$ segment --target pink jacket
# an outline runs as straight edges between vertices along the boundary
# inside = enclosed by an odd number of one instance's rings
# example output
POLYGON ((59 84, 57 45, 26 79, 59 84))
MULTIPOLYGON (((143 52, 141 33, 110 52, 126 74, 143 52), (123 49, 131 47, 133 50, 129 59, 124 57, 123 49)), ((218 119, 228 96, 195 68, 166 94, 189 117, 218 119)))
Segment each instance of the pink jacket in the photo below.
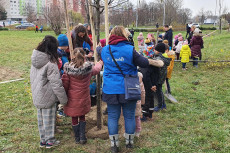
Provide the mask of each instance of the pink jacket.
POLYGON ((90 81, 91 77, 100 73, 102 66, 99 62, 94 66, 89 62, 85 62, 83 66, 79 68, 74 68, 74 66, 68 63, 67 62, 64 66, 64 73, 62 77, 63 85, 67 94, 68 98, 68 101, 66 106, 64 106, 64 113, 69 116, 72 117, 81 116, 87 114, 90 110, 91 106, 90 89, 89 90, 90 81))

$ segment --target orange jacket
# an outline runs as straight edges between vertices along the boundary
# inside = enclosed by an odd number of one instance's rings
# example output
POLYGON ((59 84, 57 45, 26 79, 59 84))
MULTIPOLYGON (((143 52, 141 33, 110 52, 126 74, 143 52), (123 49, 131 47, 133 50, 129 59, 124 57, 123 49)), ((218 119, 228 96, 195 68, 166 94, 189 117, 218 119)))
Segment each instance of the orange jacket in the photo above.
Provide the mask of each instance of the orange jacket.
POLYGON ((169 56, 167 57, 172 59, 170 62, 170 64, 167 68, 167 78, 170 79, 171 79, 171 77, 174 65, 175 55, 174 51, 170 51, 166 54, 169 56))

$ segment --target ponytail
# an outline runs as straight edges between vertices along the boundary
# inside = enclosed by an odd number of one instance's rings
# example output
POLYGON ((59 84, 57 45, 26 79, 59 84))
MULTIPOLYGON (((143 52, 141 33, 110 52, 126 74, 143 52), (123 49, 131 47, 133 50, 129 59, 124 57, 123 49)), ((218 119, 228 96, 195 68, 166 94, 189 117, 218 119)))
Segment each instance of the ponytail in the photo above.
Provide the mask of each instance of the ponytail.
POLYGON ((73 52, 73 57, 71 61, 71 62, 74 66, 75 68, 79 68, 80 67, 84 64, 85 58, 85 53, 83 49, 81 48, 75 48, 73 52))

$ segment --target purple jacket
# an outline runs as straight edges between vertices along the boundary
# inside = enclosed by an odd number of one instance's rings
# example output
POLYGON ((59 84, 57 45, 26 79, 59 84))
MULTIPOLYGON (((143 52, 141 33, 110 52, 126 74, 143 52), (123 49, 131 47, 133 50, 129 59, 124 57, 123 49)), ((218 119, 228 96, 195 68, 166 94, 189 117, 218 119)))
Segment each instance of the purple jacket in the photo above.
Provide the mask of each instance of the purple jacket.
POLYGON ((190 41, 191 51, 191 56, 193 57, 198 56, 196 57, 201 57, 201 49, 203 46, 203 40, 201 36, 193 36, 191 42, 190 41))

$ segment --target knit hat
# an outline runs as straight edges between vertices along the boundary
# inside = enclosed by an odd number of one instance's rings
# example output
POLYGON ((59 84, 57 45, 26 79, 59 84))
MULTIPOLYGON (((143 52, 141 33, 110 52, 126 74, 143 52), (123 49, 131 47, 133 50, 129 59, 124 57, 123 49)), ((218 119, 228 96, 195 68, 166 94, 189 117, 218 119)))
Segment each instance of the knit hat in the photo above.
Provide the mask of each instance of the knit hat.
POLYGON ((198 29, 197 27, 194 31, 194 35, 195 34, 199 35, 200 31, 199 27, 198 29))
POLYGON ((181 35, 178 39, 179 41, 183 41, 183 37, 181 35))
POLYGON ((175 40, 178 39, 178 35, 177 34, 174 38, 175 40))
POLYGON ((148 58, 149 58, 153 57, 154 53, 154 46, 153 45, 151 46, 145 47, 147 48, 143 51, 143 55, 148 58))
POLYGON ((145 40, 145 44, 151 43, 150 42, 150 41, 147 37, 145 40))
POLYGON ((163 40, 164 45, 165 44, 168 44, 169 43, 168 40, 163 40))
POLYGON ((66 35, 64 34, 60 34, 57 39, 59 44, 59 47, 69 46, 68 39, 66 35))
POLYGON ((160 43, 156 45, 158 46, 155 47, 155 50, 159 52, 164 53, 166 48, 164 43, 160 43))

